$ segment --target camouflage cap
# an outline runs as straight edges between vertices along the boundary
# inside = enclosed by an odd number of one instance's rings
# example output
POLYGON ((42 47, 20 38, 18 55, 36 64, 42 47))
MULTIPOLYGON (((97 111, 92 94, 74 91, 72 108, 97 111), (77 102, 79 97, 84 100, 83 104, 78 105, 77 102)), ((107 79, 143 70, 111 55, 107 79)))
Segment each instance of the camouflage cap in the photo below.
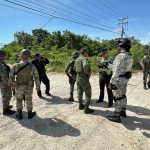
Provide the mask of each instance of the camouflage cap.
POLYGON ((0 57, 2 57, 6 56, 6 52, 4 50, 0 50, 0 57))
POLYGON ((85 53, 89 53, 89 50, 85 48, 82 48, 80 51, 81 54, 85 53))
POLYGON ((29 57, 31 56, 31 54, 29 50, 28 49, 24 49, 21 51, 21 55, 25 55, 29 57))

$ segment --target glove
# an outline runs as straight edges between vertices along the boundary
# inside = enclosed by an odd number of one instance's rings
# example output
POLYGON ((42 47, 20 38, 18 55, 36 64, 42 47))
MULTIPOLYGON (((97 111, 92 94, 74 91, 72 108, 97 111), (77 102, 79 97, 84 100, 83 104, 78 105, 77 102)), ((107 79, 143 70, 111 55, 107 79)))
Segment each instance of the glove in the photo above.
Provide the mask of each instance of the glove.
POLYGON ((116 86, 111 83, 110 83, 108 87, 109 89, 113 90, 117 90, 118 89, 117 86, 116 86))

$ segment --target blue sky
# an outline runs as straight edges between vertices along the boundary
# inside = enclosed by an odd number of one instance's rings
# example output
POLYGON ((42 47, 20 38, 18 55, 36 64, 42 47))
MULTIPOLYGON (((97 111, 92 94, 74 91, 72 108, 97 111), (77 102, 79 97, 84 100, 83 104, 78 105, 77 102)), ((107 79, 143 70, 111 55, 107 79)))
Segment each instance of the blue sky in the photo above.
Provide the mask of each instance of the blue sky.
MULTIPOLYGON (((128 16, 129 25, 126 34, 130 36, 133 35, 140 39, 144 43, 148 43, 150 40, 150 13, 149 8, 150 4, 150 0, 57 0, 57 2, 54 0, 42 0, 46 4, 40 3, 40 0, 9 0, 18 3, 26 3, 26 5, 35 5, 31 8, 37 9, 40 11, 47 13, 45 14, 41 14, 50 17, 49 14, 77 21, 83 23, 102 28, 112 31, 118 31, 119 29, 118 23, 118 19, 124 17, 128 16), (59 7, 61 9, 56 11, 57 10, 53 8, 59 7), (55 7, 51 8, 47 3, 48 3, 55 7), (60 12, 62 8, 65 12, 60 12)), ((26 8, 22 8, 13 4, 9 3, 4 0, 0 0, 0 43, 8 43, 13 41, 15 32, 23 31, 31 33, 32 29, 40 28, 50 19, 44 17, 17 10, 1 5, 3 4, 27 10, 26 8)), ((62 31, 67 29, 75 33, 80 34, 85 34, 94 39, 94 38, 98 37, 101 39, 110 39, 119 37, 120 35, 115 33, 109 32, 73 23, 59 19, 54 18, 43 28, 51 32, 58 30, 62 31)))

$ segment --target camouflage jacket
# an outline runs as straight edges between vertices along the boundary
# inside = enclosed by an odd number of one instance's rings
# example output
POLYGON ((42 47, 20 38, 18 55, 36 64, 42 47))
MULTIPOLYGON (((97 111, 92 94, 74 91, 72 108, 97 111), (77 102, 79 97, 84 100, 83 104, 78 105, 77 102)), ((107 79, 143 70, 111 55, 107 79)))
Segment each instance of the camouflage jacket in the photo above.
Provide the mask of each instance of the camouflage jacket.
POLYGON ((113 85, 117 85, 117 82, 120 82, 120 78, 121 80, 120 76, 125 74, 127 72, 131 72, 132 68, 133 60, 131 54, 125 51, 123 51, 116 56, 114 61, 113 62, 112 69, 113 73, 110 83, 115 84, 113 85))
POLYGON ((17 82, 17 84, 23 84, 25 85, 29 83, 27 82, 33 82, 33 78, 35 80, 36 86, 40 86, 40 82, 38 73, 36 67, 32 64, 28 62, 30 61, 23 61, 21 60, 20 62, 15 64, 12 68, 10 74, 10 84, 11 82, 14 86, 17 82), (28 63, 30 64, 25 68, 23 69, 18 73, 16 74, 17 71, 28 63))
POLYGON ((150 56, 148 55, 147 55, 143 57, 140 64, 141 64, 142 68, 143 68, 144 72, 146 72, 150 71, 150 56))
POLYGON ((82 78, 88 80, 89 80, 89 79, 91 75, 91 69, 88 59, 86 57, 80 56, 75 62, 75 68, 77 73, 77 77, 82 78))
POLYGON ((8 84, 9 78, 10 67, 4 62, 0 62, 0 84, 8 84))
POLYGON ((72 78, 70 79, 76 80, 77 72, 75 70, 75 66, 74 68, 75 63, 75 59, 72 60, 68 63, 66 68, 65 71, 66 74, 72 78))

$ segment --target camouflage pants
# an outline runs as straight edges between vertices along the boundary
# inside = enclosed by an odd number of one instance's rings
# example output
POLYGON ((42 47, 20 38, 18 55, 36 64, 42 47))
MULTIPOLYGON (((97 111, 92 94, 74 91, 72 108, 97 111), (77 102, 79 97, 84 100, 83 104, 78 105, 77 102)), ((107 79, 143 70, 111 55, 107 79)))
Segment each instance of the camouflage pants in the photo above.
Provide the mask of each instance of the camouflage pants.
POLYGON ((18 87, 17 85, 16 94, 16 101, 17 105, 16 103, 17 107, 17 110, 22 110, 23 109, 23 105, 22 102, 25 96, 25 98, 27 107, 27 111, 32 111, 33 108, 32 99, 33 88, 32 87, 28 88, 28 86, 24 85, 19 85, 18 87))
POLYGON ((70 89, 70 93, 72 93, 73 95, 74 91, 74 87, 76 80, 72 79, 72 78, 69 79, 70 89))
POLYGON ((9 105, 11 98, 12 94, 11 93, 10 87, 9 89, 8 85, 4 84, 0 84, 0 86, 2 97, 2 101, 3 109, 7 109, 9 105))
POLYGON ((125 110, 126 110, 127 102, 126 91, 127 93, 127 86, 128 80, 124 78, 121 78, 118 82, 117 86, 116 84, 117 90, 112 90, 115 102, 115 111, 119 113, 122 109, 125 110))
POLYGON ((147 83, 147 78, 149 83, 150 81, 150 70, 149 72, 147 71, 145 72, 144 72, 143 76, 143 80, 144 84, 147 83), (148 80, 148 78, 149 78, 149 79, 148 80))
POLYGON ((90 80, 81 79, 77 79, 77 87, 78 99, 79 103, 82 103, 83 99, 83 94, 85 91, 85 103, 90 104, 91 95, 92 95, 91 89, 91 85, 89 81, 90 80))

